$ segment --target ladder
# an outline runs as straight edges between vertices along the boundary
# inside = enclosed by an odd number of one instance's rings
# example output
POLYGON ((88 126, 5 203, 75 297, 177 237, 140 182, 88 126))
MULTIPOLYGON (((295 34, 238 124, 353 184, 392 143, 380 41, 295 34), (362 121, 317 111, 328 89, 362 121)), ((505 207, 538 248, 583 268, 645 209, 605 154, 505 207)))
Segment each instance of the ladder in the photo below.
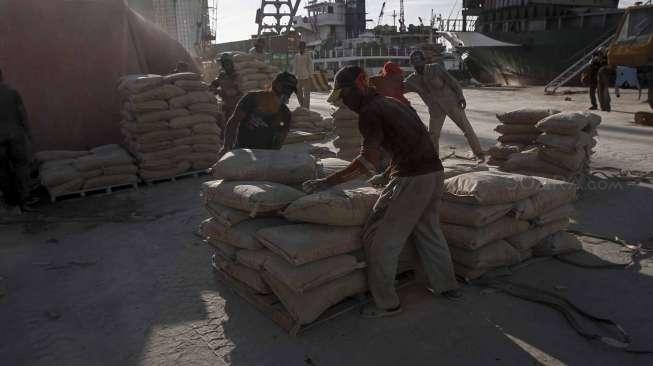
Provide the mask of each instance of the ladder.
POLYGON ((584 70, 591 60, 595 51, 610 44, 611 41, 615 38, 615 34, 612 34, 589 52, 583 56, 549 83, 544 87, 545 94, 554 94, 558 88, 564 85, 584 70))

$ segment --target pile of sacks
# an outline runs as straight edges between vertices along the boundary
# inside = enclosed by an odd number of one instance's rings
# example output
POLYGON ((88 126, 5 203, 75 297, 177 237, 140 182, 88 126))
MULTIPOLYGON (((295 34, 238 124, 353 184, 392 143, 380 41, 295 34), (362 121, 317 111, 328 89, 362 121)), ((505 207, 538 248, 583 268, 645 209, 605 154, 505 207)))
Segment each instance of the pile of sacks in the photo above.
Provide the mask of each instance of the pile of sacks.
POLYGON ((259 60, 252 54, 240 52, 233 52, 234 67, 238 75, 240 90, 244 93, 255 90, 264 90, 269 88, 273 79, 280 71, 278 67, 271 65, 269 65, 259 60))
POLYGON ((459 276, 469 279, 474 279, 495 268, 514 265, 535 255, 553 255, 580 249, 581 245, 577 238, 566 232, 573 214, 577 188, 575 184, 546 178, 521 175, 495 171, 487 171, 462 174, 445 180, 444 192, 441 210, 442 229, 449 245, 456 272, 459 276))
POLYGON ((209 92, 207 84, 200 80, 200 75, 193 73, 179 73, 165 76, 155 75, 129 76, 121 78, 118 88, 123 98, 122 120, 122 129, 128 149, 138 160, 139 174, 143 179, 148 180, 173 177, 186 171, 207 169, 216 161, 215 157, 221 146, 221 128, 225 121, 218 107, 216 97, 209 92))
POLYGON ((41 183, 48 191, 52 198, 71 193, 110 187, 134 184, 138 183, 137 168, 128 152, 118 145, 105 145, 94 148, 89 151, 43 151, 36 153, 35 157, 39 164, 39 171, 41 183))
POLYGON ((297 107, 292 113, 291 128, 294 130, 298 130, 310 132, 323 132, 333 130, 333 119, 329 118, 323 118, 320 113, 301 107, 297 107))
POLYGON ((338 158, 346 160, 352 160, 357 156, 360 151, 362 139, 358 126, 358 114, 343 106, 338 108, 332 115, 335 132, 338 137, 334 141, 334 146, 338 149, 337 156, 338 158))
POLYGON ((255 150, 232 150, 212 167, 212 175, 220 180, 205 183, 203 193, 206 208, 212 217, 201 224, 201 233, 216 250, 215 265, 221 272, 249 287, 253 293, 272 294, 278 298, 297 325, 312 323, 327 309, 347 298, 367 291, 363 260, 361 237, 362 226, 379 194, 374 188, 351 185, 307 195, 298 188, 303 181, 327 174, 341 164, 337 161, 321 164, 319 169, 314 158, 307 154, 298 154, 285 151, 255 150), (243 171, 242 166, 250 167, 243 171))

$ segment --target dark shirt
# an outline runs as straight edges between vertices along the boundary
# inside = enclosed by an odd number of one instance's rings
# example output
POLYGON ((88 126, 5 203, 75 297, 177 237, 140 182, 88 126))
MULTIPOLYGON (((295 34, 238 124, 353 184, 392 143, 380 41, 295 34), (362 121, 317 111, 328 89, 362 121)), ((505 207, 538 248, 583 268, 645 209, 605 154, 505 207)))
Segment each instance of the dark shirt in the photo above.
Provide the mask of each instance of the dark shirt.
POLYGON ((247 93, 239 102, 237 108, 244 112, 246 116, 239 126, 235 143, 234 148, 265 149, 281 149, 286 136, 289 130, 291 121, 291 113, 287 106, 284 105, 278 106, 276 98, 272 92, 264 91, 247 93), (256 116, 263 121, 265 125, 252 128, 248 126, 248 121, 256 116))
POLYGON ((26 128, 23 114, 24 108, 22 99, 18 92, 3 83, 0 83, 0 132, 8 133, 17 132, 26 132, 26 128))
POLYGON ((378 156, 380 150, 384 149, 392 155, 392 160, 390 164, 390 175, 400 177, 417 176, 443 170, 442 164, 432 142, 428 131, 414 109, 393 98, 386 97, 373 93, 362 102, 364 106, 359 113, 359 128, 363 138, 362 156, 378 156))

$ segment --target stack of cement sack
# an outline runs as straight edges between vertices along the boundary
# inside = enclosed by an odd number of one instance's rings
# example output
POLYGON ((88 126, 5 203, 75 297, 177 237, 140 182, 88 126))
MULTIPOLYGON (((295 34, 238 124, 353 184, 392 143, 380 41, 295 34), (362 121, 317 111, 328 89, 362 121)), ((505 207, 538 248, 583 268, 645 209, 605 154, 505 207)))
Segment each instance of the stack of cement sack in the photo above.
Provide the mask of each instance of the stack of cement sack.
POLYGON ((53 198, 69 193, 134 184, 138 183, 137 168, 132 158, 124 149, 117 145, 105 145, 86 151, 42 151, 34 155, 40 164, 39 169, 41 181, 53 198))
POLYGON ((360 150, 362 139, 358 126, 358 114, 343 106, 338 108, 333 114, 333 123, 335 127, 335 132, 338 137, 334 140, 334 146, 338 149, 337 156, 338 158, 346 160, 352 160, 357 156, 360 150))
POLYGON ((215 261, 218 270, 249 287, 253 293, 264 294, 274 293, 297 325, 307 324, 317 319, 325 310, 350 296, 366 292, 367 288, 361 261, 361 228, 378 194, 375 189, 365 188, 346 190, 338 189, 307 195, 294 187, 317 175, 316 161, 309 154, 299 154, 283 151, 257 150, 235 150, 226 154, 212 169, 212 174, 221 180, 206 183, 204 187, 204 202, 212 217, 202 223, 201 232, 216 250, 215 261))
POLYGON ((146 180, 169 178, 188 171, 208 169, 215 161, 215 155, 219 151, 221 142, 221 130, 224 120, 214 95, 207 91, 207 84, 201 81, 199 75, 194 73, 181 73, 164 76, 157 75, 129 76, 120 79, 119 89, 124 99, 122 114, 124 118, 122 128, 130 152, 137 157, 140 176, 146 180))
POLYGON ((279 73, 279 69, 275 66, 267 64, 259 60, 252 54, 239 52, 232 52, 235 69, 239 77, 240 85, 240 89, 243 93, 254 90, 264 90, 270 87, 273 79, 279 73))
POLYGON ((291 144, 305 142, 316 141, 324 139, 327 133, 333 129, 332 118, 325 119, 317 112, 311 111, 302 107, 298 107, 292 112, 291 129, 283 144, 291 144))
POLYGON ((601 117, 595 114, 587 112, 565 112, 552 115, 541 120, 534 126, 544 133, 537 137, 537 145, 533 147, 514 154, 509 155, 507 161, 501 166, 503 170, 525 174, 549 177, 566 180, 580 180, 589 170, 590 157, 593 153, 592 149, 596 144, 597 128, 601 121, 601 117))
POLYGON ((576 199, 576 186, 570 183, 544 178, 492 171, 467 173, 445 180, 445 190, 441 210, 442 229, 449 244, 456 271, 459 276, 469 279, 474 279, 494 268, 514 265, 533 256, 533 248, 539 247, 540 253, 550 252, 559 240, 572 241, 566 233, 560 233, 567 229, 573 210, 572 202, 576 199))

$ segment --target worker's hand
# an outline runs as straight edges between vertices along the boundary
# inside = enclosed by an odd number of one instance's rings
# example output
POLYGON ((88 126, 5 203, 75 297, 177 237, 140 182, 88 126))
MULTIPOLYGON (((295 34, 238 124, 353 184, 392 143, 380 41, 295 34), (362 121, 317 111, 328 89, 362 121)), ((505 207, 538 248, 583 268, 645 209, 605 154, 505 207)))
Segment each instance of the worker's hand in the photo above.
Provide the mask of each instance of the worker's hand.
POLYGON ((268 124, 262 119, 258 116, 251 116, 246 122, 245 124, 248 129, 252 130, 256 128, 263 127, 268 127, 268 124))
POLYGON ((385 173, 381 173, 373 176, 366 182, 369 184, 373 187, 380 188, 384 187, 387 185, 389 180, 385 173))
POLYGON ((464 110, 465 108, 466 110, 466 101, 464 97, 459 100, 459 104, 460 108, 464 110))
POLYGON ((310 180, 303 183, 302 188, 304 192, 309 194, 324 190, 330 187, 330 186, 324 178, 320 179, 310 180))

